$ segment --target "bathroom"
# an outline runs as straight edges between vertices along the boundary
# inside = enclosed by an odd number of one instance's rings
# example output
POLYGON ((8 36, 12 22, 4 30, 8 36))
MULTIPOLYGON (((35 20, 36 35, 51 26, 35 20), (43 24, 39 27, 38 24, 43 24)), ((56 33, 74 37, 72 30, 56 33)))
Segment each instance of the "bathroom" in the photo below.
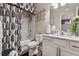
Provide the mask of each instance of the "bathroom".
MULTIPOLYGON (((78 14, 79 16, 79 3, 0 3, 0 55, 3 56, 79 56, 79 45, 78 47, 79 43, 79 39, 78 41, 79 35, 79 27, 78 29, 79 24, 78 24, 77 25, 75 33, 73 31, 73 35, 71 35, 70 30, 70 26, 73 21, 74 17, 76 18, 74 19, 79 19, 78 14)), ((76 23, 79 23, 79 22, 78 22, 76 23)))

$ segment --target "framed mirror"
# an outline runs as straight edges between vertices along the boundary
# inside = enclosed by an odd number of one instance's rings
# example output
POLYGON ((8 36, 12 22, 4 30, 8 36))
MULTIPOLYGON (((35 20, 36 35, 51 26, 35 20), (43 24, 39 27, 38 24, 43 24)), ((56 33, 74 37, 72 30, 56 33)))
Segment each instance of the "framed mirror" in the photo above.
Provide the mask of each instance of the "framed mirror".
POLYGON ((60 22, 61 20, 61 31, 65 32, 69 32, 70 31, 70 27, 71 21, 72 21, 74 16, 77 16, 73 13, 69 13, 68 11, 68 14, 65 14, 60 16, 61 18, 60 22))

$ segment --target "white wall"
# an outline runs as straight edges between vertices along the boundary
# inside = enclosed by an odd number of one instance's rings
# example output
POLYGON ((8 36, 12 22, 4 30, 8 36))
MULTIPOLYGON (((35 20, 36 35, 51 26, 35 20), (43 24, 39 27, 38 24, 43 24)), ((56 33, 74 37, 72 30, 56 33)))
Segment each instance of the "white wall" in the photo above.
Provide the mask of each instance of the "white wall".
POLYGON ((50 7, 49 9, 50 4, 48 3, 41 3, 37 4, 37 10, 36 8, 37 12, 38 12, 43 9, 45 9, 45 20, 37 21, 37 18, 36 20, 35 24, 36 22, 36 27, 35 25, 36 28, 35 29, 36 33, 46 33, 47 31, 47 25, 49 24, 50 16, 50 9, 49 11, 50 7))

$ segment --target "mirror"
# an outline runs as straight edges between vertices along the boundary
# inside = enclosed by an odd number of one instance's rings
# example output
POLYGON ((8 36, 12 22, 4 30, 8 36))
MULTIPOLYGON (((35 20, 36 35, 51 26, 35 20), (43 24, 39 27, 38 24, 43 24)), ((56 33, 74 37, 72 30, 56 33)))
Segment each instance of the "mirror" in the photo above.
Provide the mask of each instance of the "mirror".
POLYGON ((61 16, 61 31, 68 32, 70 31, 70 27, 71 21, 74 19, 72 18, 76 15, 73 13, 67 13, 69 14, 65 14, 61 16))
POLYGON ((60 31, 66 32, 70 31, 70 24, 73 19, 74 16, 78 16, 79 15, 79 11, 78 8, 79 10, 79 5, 75 3, 66 3, 66 5, 62 6, 60 6, 60 4, 58 8, 53 8, 51 5, 50 12, 50 23, 52 28, 52 25, 56 26, 56 31, 57 29, 60 33, 60 31))

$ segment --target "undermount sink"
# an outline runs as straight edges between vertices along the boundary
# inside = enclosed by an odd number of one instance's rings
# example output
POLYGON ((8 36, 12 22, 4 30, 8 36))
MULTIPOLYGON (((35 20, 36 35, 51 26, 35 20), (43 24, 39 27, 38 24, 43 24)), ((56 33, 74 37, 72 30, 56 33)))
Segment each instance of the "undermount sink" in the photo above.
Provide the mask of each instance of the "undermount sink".
POLYGON ((70 36, 70 33, 64 32, 59 32, 52 35, 61 36, 70 36))

